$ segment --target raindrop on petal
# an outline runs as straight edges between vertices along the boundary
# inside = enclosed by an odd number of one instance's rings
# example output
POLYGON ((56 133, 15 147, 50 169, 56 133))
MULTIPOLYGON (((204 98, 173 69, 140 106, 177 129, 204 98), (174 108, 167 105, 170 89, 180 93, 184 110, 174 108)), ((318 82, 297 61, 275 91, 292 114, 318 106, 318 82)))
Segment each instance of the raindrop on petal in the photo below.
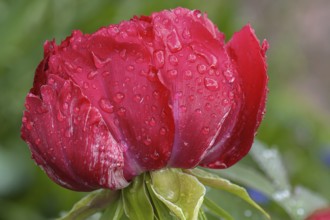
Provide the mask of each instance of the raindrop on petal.
POLYGON ((206 77, 204 79, 204 84, 207 89, 213 91, 217 90, 219 87, 218 82, 214 79, 206 77))
POLYGON ((100 99, 99 104, 101 109, 106 112, 109 113, 113 113, 114 109, 114 107, 108 99, 100 99))
POLYGON ((179 38, 175 29, 174 28, 172 33, 168 35, 167 40, 167 45, 170 51, 174 53, 180 51, 182 48, 182 46, 179 38))

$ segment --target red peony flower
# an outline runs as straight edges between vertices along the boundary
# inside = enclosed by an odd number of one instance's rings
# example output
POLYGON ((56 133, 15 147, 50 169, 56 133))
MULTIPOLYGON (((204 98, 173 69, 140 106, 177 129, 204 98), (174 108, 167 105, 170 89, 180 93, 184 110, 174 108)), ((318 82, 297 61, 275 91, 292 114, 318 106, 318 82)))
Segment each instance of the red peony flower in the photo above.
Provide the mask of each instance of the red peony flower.
POLYGON ((330 208, 326 208, 324 209, 318 210, 311 214, 306 220, 329 220, 330 218, 330 208))
POLYGON ((165 167, 190 168, 201 166, 212 168, 226 168, 240 160, 250 149, 255 134, 264 114, 267 86, 266 64, 265 55, 268 45, 265 40, 260 48, 260 44, 249 24, 235 34, 228 43, 224 43, 224 36, 206 16, 197 10, 192 11, 182 8, 154 13, 150 16, 135 17, 129 21, 103 28, 92 34, 83 34, 79 31, 75 31, 58 46, 53 40, 44 44, 44 57, 36 71, 33 87, 27 95, 21 133, 23 139, 28 143, 34 160, 57 183, 72 190, 88 191, 100 188, 120 189, 126 187, 131 179, 143 172, 160 169, 165 167))

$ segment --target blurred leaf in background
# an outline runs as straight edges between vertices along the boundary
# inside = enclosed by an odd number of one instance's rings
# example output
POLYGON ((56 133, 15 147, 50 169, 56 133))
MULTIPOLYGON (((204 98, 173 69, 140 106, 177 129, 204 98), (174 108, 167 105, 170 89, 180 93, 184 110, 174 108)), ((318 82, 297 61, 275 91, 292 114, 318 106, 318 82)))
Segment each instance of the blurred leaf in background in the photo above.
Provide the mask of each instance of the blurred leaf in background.
MULTIPOLYGON (((55 38, 58 44, 75 29, 79 29, 86 33, 94 32, 100 27, 126 20, 135 15, 149 14, 153 12, 180 6, 207 12, 209 17, 228 38, 245 24, 250 22, 261 40, 267 38, 271 46, 268 54, 270 82, 270 90, 266 117, 257 138, 270 145, 276 145, 279 153, 283 155, 283 163, 288 172, 287 177, 293 187, 300 185, 322 195, 330 201, 330 192, 328 188, 330 180, 329 167, 330 131, 330 102, 327 95, 330 79, 328 72, 329 63, 325 58, 330 56, 330 51, 328 43, 321 43, 321 39, 329 39, 330 30, 325 28, 330 12, 330 4, 325 1, 317 0, 312 3, 307 0, 292 2, 281 0, 277 1, 239 0, 228 1, 224 0, 203 1, 199 0, 174 0, 162 1, 140 0, 135 1, 125 0, 94 0, 0 0, 0 40, 1 44, 0 55, 0 220, 42 219, 55 217, 63 210, 69 210, 74 202, 86 194, 66 190, 53 183, 34 163, 30 158, 30 153, 27 146, 20 138, 21 118, 25 96, 32 85, 35 68, 43 57, 43 41, 55 38)), ((273 203, 263 204, 276 220, 289 218, 282 209, 273 203)), ((222 202, 230 197, 230 201, 236 201, 230 195, 220 194, 215 201, 222 202)), ((241 216, 253 219, 251 209, 247 207, 241 216)), ((255 166, 251 158, 246 158, 241 164, 255 166)), ((232 209, 241 205, 239 201, 227 204, 232 209)))

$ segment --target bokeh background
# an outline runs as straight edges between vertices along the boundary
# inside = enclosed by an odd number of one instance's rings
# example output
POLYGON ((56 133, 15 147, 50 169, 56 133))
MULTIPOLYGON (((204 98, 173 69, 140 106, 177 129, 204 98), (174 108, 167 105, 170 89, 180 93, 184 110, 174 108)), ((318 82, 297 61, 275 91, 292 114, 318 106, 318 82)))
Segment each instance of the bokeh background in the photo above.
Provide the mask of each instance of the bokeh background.
MULTIPOLYGON (((60 211, 67 210, 84 194, 63 189, 49 180, 30 158, 30 153, 27 146, 20 138, 21 119, 25 97, 32 84, 34 71, 43 55, 43 44, 45 40, 55 38, 58 44, 75 29, 79 29, 86 33, 92 33, 100 27, 126 20, 135 15, 148 15, 152 12, 182 6, 207 12, 209 17, 229 39, 233 33, 247 23, 251 23, 260 39, 266 38, 271 46, 268 52, 269 72, 269 94, 266 117, 259 131, 257 138, 280 151, 292 186, 301 185, 322 196, 329 201, 330 197, 330 62, 330 0, 299 0, 295 1, 279 0, 216 0, 212 1, 194 0, 163 0, 159 1, 147 0, 112 0, 0 0, 0 175, 0 220, 38 220, 57 217, 60 211)), ((271 203, 262 203, 275 219, 288 219, 281 208, 271 203)), ((246 215, 246 219, 254 219, 250 215, 246 215)))

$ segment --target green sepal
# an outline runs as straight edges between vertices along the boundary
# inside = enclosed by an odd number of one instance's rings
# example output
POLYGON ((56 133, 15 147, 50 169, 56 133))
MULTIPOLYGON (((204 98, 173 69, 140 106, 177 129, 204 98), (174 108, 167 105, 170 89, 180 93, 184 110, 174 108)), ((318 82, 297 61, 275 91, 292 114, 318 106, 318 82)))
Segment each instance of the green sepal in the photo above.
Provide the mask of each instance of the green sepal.
POLYGON ((146 176, 146 186, 149 192, 150 198, 152 202, 154 209, 155 213, 154 213, 158 220, 174 220, 179 219, 173 215, 171 215, 171 213, 168 207, 160 200, 158 198, 154 193, 152 188, 151 187, 151 178, 149 174, 147 175, 146 176))
POLYGON ((146 175, 141 175, 137 177, 136 177, 130 185, 122 190, 122 197, 123 201, 124 211, 127 217, 132 220, 153 220, 154 218, 154 213, 152 205, 149 199, 149 196, 145 186, 145 182, 144 177, 146 175))
POLYGON ((150 187, 155 196, 164 203, 173 214, 182 220, 196 220, 198 216, 204 197, 206 191, 204 186, 199 182, 197 178, 191 175, 184 173, 178 169, 163 169, 156 171, 150 172, 151 179, 151 183, 150 187))
POLYGON ((124 212, 123 205, 122 197, 120 197, 116 202, 108 207, 104 212, 100 220, 121 220, 122 217, 124 212))
POLYGON ((232 183, 228 180, 221 178, 218 176, 208 172, 195 168, 197 169, 189 170, 185 170, 183 171, 194 176, 202 183, 210 187, 217 189, 223 190, 233 194, 241 198, 264 214, 267 219, 271 219, 270 218, 269 214, 265 211, 256 203, 252 200, 247 192, 244 188, 232 183))
POLYGON ((98 190, 93 192, 92 192, 86 196, 76 203, 70 211, 63 216, 57 219, 58 220, 83 220, 97 212, 98 212, 104 209, 111 204, 118 200, 120 193, 119 191, 103 190, 98 190))

